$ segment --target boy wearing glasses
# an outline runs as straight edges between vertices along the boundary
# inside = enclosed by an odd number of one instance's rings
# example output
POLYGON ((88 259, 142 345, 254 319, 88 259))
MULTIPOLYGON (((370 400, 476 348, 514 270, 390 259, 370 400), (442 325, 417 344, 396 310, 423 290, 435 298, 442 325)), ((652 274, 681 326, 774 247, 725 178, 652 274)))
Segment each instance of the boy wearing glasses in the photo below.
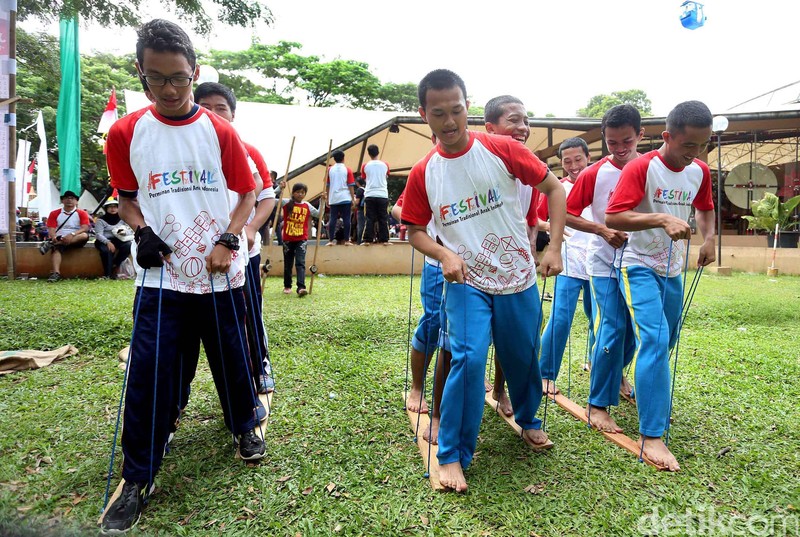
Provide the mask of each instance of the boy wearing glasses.
POLYGON ((203 342, 228 428, 233 432, 241 457, 247 461, 264 457, 264 442, 252 431, 256 424, 254 389, 240 389, 251 383, 239 334, 244 334, 245 304, 242 288, 247 260, 243 228, 255 202, 255 184, 241 140, 228 122, 192 102, 192 84, 199 74, 194 49, 186 33, 174 23, 155 19, 138 29, 136 69, 154 104, 118 120, 109 132, 107 159, 113 185, 120 193, 119 215, 136 231, 137 263, 146 270, 138 279, 134 315, 135 321, 124 415, 122 493, 109 507, 100 524, 104 534, 124 533, 136 524, 160 466, 172 422, 178 416, 181 350, 203 342), (232 207, 227 190, 238 193, 238 200, 232 207))

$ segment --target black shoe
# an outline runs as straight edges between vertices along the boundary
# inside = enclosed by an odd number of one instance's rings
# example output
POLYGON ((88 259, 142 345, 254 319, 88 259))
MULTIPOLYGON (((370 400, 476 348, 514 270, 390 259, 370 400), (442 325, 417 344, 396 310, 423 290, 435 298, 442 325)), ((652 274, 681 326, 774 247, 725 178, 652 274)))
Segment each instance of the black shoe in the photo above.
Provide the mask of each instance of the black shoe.
POLYGON ((101 522, 101 533, 105 535, 116 535, 126 533, 138 523, 145 501, 147 484, 139 484, 125 481, 120 495, 110 507, 101 522))
POLYGON ((239 448, 239 454, 243 460, 260 460, 265 454, 265 444, 263 440, 256 435, 252 430, 240 436, 238 440, 239 448))

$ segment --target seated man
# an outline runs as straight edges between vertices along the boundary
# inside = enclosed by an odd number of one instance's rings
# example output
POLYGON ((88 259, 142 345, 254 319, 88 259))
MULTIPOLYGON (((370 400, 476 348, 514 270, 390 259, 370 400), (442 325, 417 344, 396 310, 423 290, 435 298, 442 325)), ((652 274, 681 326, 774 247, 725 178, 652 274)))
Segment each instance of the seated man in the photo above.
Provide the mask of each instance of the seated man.
MULTIPOLYGON (((77 208, 78 196, 73 192, 68 190, 61 197, 62 209, 56 209, 49 214, 47 221, 48 235, 50 239, 52 267, 48 282, 56 282, 61 279, 60 270, 63 252, 69 249, 82 247, 88 240, 89 223, 90 219, 87 212, 77 208)), ((42 254, 46 253, 47 249, 42 249, 42 254)))

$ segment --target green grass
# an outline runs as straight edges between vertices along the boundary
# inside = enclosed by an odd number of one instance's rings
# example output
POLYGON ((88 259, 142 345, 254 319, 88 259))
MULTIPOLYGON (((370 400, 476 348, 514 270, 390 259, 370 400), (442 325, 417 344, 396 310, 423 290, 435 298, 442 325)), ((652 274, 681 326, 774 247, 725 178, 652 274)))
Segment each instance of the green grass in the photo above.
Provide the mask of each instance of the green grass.
MULTIPOLYGON (((800 278, 736 274, 731 278, 704 275, 682 336, 671 445, 684 470, 677 474, 657 473, 550 404, 546 423, 557 448, 546 454, 533 454, 494 413, 485 412, 475 462, 467 474, 471 491, 465 495, 433 493, 423 475, 423 464, 411 435, 401 400, 405 376, 409 289, 408 277, 328 277, 315 280, 314 294, 302 300, 281 294, 281 281, 269 279, 265 307, 277 384, 266 458, 254 469, 234 460, 206 362, 202 360, 187 413, 157 480, 157 489, 133 535, 524 535, 572 536, 639 535, 641 516, 670 513, 695 528, 712 510, 725 527, 746 531, 748 521, 773 521, 779 535, 795 533, 800 503, 800 411, 800 278), (780 523, 791 527, 781 534, 780 523)), ((0 535, 94 535, 102 502, 122 375, 115 356, 130 338, 133 289, 130 282, 70 280, 55 285, 35 281, 0 282, 0 349, 51 349, 71 342, 81 354, 41 370, 0 376, 0 535)), ((582 403, 587 393, 587 374, 580 367, 586 320, 576 315, 570 385, 572 398, 582 403)), ((636 409, 623 405, 613 414, 631 436, 636 428, 636 409)), ((414 290, 412 316, 419 315, 418 293, 414 290)), ((566 389, 567 358, 559 382, 566 389)))

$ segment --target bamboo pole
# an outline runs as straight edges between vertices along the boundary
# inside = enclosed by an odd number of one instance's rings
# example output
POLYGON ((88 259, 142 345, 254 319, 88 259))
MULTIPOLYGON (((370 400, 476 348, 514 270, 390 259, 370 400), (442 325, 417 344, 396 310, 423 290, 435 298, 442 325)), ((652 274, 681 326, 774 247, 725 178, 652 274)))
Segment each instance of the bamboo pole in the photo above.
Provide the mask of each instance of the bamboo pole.
MULTIPOLYGON (((278 226, 279 218, 281 210, 281 197, 276 195, 276 209, 274 221, 269 243, 272 244, 272 238, 278 231, 278 226)), ((293 153, 293 149, 295 142, 295 136, 293 136, 292 139, 289 156, 287 161, 286 170, 283 179, 287 184, 287 190, 288 188, 288 181, 287 177, 289 172, 293 153)), ((277 185, 273 185, 274 188, 277 185)), ((281 192, 281 196, 284 194, 281 192)))
POLYGON ((316 265, 317 253, 319 249, 321 236, 322 224, 324 217, 327 190, 325 188, 328 171, 328 164, 331 158, 332 146, 332 138, 329 142, 329 147, 324 167, 323 184, 323 195, 320 199, 316 241, 315 249, 311 267, 311 277, 309 287, 309 294, 311 294, 313 290, 313 285, 317 269, 316 265))

